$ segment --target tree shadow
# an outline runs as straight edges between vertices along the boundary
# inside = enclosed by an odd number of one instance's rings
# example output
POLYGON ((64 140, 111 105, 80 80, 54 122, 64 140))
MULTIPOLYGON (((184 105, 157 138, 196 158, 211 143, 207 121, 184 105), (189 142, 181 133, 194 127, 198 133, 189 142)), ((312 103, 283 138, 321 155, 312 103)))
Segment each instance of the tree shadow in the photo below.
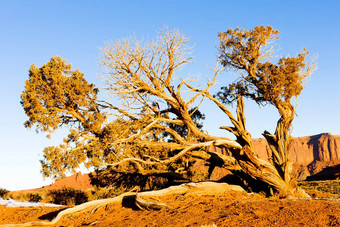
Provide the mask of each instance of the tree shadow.
POLYGON ((51 221, 62 211, 68 208, 62 208, 59 210, 55 211, 48 213, 47 213, 43 215, 38 218, 40 220, 46 220, 51 221))
POLYGON ((124 196, 122 200, 122 207, 129 208, 133 210, 140 210, 136 205, 136 195, 127 195, 129 196, 124 196))
MULTIPOLYGON (((313 147, 313 155, 314 159, 313 160, 321 161, 320 153, 319 150, 320 144, 320 140, 322 137, 326 137, 328 141, 328 136, 330 136, 330 133, 321 133, 316 135, 310 136, 310 140, 306 144, 313 147)), ((329 144, 329 141, 328 142, 329 144)))
POLYGON ((328 167, 325 168, 321 171, 313 175, 307 177, 306 181, 310 181, 327 180, 335 180, 340 178, 340 164, 337 165, 328 167))

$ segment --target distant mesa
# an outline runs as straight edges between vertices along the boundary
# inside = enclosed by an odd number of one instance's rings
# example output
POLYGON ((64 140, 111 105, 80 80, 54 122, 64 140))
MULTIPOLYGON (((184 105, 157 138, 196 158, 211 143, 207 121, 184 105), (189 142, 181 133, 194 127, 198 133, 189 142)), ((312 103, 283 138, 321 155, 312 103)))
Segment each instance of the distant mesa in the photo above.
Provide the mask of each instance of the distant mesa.
POLYGON ((57 190, 69 187, 76 189, 86 189, 94 187, 90 184, 90 178, 88 174, 83 174, 80 172, 77 173, 71 176, 59 179, 56 180, 53 184, 46 186, 42 187, 41 189, 53 190, 57 190))
MULTIPOLYGON (((340 164, 340 135, 333 135, 329 133, 316 134, 318 135, 299 137, 292 138, 289 156, 290 160, 294 162, 293 166, 298 180, 310 180, 315 179, 319 180, 336 179, 340 179, 340 167, 332 169, 326 169, 328 168, 340 164), (315 174, 317 177, 313 177, 315 174)), ((256 151, 260 159, 268 160, 267 149, 266 151, 267 141, 262 137, 261 139, 254 139, 253 142, 256 151)), ((217 180, 219 179, 228 173, 225 169, 215 168, 211 175, 211 180, 217 180)), ((226 153, 226 151, 222 151, 217 148, 211 148, 215 151, 226 153)))
MULTIPOLYGON (((325 162, 335 161, 340 160, 340 135, 332 135, 329 133, 325 133, 312 136, 298 137, 292 139, 290 151, 289 158, 296 163, 306 164, 310 164, 314 161, 325 162)), ((266 144, 265 139, 254 139, 254 145, 259 157, 263 159, 267 159, 266 144)))
POLYGON ((90 182, 90 179, 89 174, 83 174, 80 172, 77 173, 71 176, 58 179, 53 183, 49 185, 39 188, 24 190, 16 191, 19 192, 23 191, 28 192, 37 192, 43 190, 57 190, 70 187, 78 190, 81 189, 88 189, 93 187, 90 182))
MULTIPOLYGON (((311 175, 314 175, 320 172, 325 168, 333 166, 340 164, 340 135, 331 135, 331 133, 323 133, 317 135, 293 138, 291 142, 291 146, 289 156, 290 160, 294 162, 294 166, 298 179, 299 180, 312 179, 311 175)), ((254 139, 254 145, 256 150, 260 158, 267 160, 266 143, 265 139, 254 139)))

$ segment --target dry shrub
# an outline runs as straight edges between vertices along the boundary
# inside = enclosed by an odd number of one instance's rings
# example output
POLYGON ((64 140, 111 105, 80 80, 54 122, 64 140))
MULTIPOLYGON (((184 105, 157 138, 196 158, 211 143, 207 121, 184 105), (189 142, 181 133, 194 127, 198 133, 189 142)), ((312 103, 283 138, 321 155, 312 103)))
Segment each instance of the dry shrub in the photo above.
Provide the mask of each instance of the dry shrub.
POLYGON ((126 189, 121 188, 117 188, 107 187, 109 188, 101 187, 95 187, 91 192, 91 193, 89 197, 89 201, 95 200, 102 199, 112 198, 117 196, 127 191, 126 190, 126 189))
POLYGON ((326 198, 339 199, 340 197, 340 181, 338 180, 328 180, 324 181, 307 181, 299 182, 299 186, 307 192, 311 197, 316 198, 326 198))
POLYGON ((47 193, 47 200, 52 203, 57 204, 72 206, 84 203, 88 201, 88 194, 81 190, 76 190, 73 188, 68 187, 70 188, 65 188, 58 190, 52 190, 47 193))
POLYGON ((42 196, 38 193, 28 193, 26 196, 28 200, 28 201, 33 202, 40 202, 42 200, 42 196))
POLYGON ((158 176, 147 176, 137 173, 117 173, 114 169, 106 168, 108 169, 98 170, 90 175, 92 185, 103 188, 116 188, 114 189, 121 193, 115 194, 118 195, 123 192, 128 191, 135 187, 135 186, 139 187, 141 191, 161 189, 172 185, 172 182, 168 179, 164 177, 158 176))
POLYGON ((9 191, 7 189, 1 188, 0 189, 0 198, 4 198, 4 199, 8 198, 9 194, 9 191))
POLYGON ((27 193, 19 192, 21 193, 11 193, 10 198, 14 199, 18 201, 28 201, 27 197, 27 193))

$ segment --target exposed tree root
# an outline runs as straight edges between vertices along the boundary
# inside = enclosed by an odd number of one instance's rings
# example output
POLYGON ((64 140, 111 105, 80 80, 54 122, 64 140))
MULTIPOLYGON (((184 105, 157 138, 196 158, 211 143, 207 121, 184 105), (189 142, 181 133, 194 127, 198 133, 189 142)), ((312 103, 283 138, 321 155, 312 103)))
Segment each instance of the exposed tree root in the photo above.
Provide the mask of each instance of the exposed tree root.
POLYGON ((168 188, 160 190, 154 191, 141 192, 136 194, 136 192, 129 192, 125 193, 113 198, 92 201, 70 208, 64 210, 59 213, 52 221, 48 221, 30 222, 22 224, 14 224, 0 225, 1 226, 17 226, 51 226, 57 224, 64 216, 82 212, 95 210, 102 206, 110 204, 122 203, 124 198, 129 197, 135 197, 135 204, 138 208, 143 209, 152 209, 159 210, 165 208, 169 208, 168 204, 162 203, 150 202, 144 199, 145 198, 151 198, 157 196, 182 195, 188 195, 192 194, 197 195, 212 195, 223 194, 230 191, 236 191, 245 192, 240 186, 230 185, 225 183, 205 182, 199 183, 188 183, 177 186, 172 186, 168 188))
POLYGON ((144 210, 144 209, 151 210, 161 210, 163 208, 168 208, 168 205, 164 203, 149 202, 141 198, 139 194, 136 194, 135 200, 135 204, 139 209, 144 210))

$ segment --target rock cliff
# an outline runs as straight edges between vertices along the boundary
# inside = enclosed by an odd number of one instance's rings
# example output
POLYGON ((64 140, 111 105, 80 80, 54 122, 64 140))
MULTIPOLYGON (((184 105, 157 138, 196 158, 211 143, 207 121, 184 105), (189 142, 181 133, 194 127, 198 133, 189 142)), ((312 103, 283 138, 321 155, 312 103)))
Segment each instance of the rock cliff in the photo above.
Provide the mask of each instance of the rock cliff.
MULTIPOLYGON (((302 137, 297 137, 292 139, 290 151, 289 158, 296 163, 308 164, 314 161, 325 162, 336 161, 340 160, 340 135, 332 135, 329 133, 324 133, 318 135, 302 137)), ((267 159, 266 144, 265 139, 254 139, 254 145, 257 152, 260 158, 267 159)))
MULTIPOLYGON (((297 172, 298 179, 303 180, 310 175, 316 174, 326 167, 333 166, 340 163, 340 135, 332 135, 329 133, 325 133, 316 135, 303 137, 297 137, 292 139, 291 144, 289 156, 290 160, 294 161, 294 166, 297 172)), ((265 139, 254 139, 254 146, 260 158, 267 160, 266 142, 265 139)))
POLYGON ((42 187, 41 189, 53 190, 57 190, 70 187, 76 189, 86 189, 91 188, 93 187, 90 182, 90 178, 88 174, 83 174, 80 172, 77 173, 71 176, 56 180, 53 184, 46 186, 42 187))

